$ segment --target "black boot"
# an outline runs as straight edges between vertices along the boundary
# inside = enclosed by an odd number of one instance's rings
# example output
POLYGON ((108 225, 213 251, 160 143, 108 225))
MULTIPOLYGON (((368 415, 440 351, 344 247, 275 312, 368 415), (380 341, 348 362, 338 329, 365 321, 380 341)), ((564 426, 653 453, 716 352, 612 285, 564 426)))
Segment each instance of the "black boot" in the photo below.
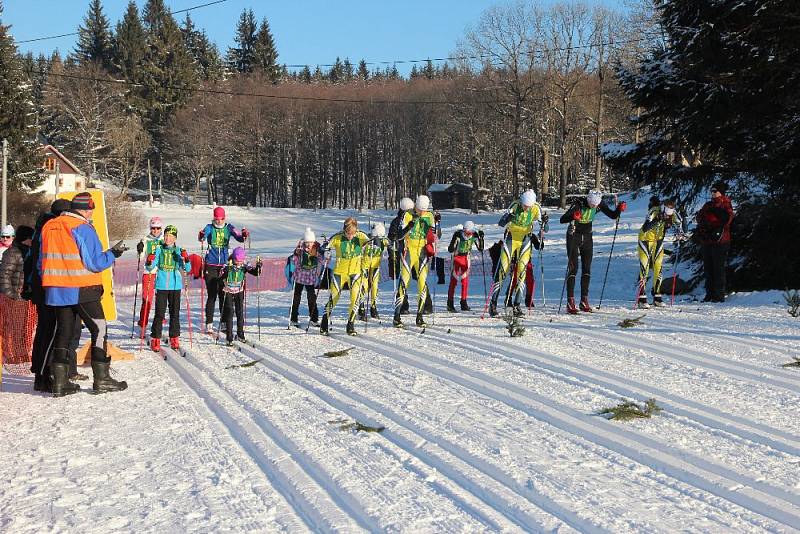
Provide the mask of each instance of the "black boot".
POLYGON ((400 313, 403 314, 408 314, 410 309, 407 295, 405 295, 400 309, 400 313))
POLYGON ((357 335, 355 327, 353 322, 348 322, 346 326, 346 330, 347 334, 353 336, 357 335))
POLYGON ((367 319, 365 309, 363 305, 359 307, 358 312, 358 320, 362 321, 366 321, 367 319))
POLYGON ((447 302, 447 311, 453 313, 457 313, 457 311, 454 305, 454 303, 453 299, 448 299, 447 302))
POLYGON ((460 301, 460 305, 461 311, 471 311, 471 309, 468 304, 466 299, 461 299, 460 301))
POLYGON ((419 327, 426 327, 427 325, 424 319, 424 317, 422 313, 418 313, 416 317, 416 325, 419 327))
POLYGON ((403 328, 403 322, 402 324, 401 316, 399 311, 400 310, 396 311, 393 317, 393 326, 397 328, 403 328))
POLYGON ((50 375, 50 371, 48 367, 43 374, 39 374, 35 375, 34 386, 34 390, 37 391, 51 393, 52 391, 52 383, 50 375))
POLYGON ((322 318, 321 324, 320 327, 320 333, 323 335, 329 335, 329 326, 328 315, 324 314, 322 318))
POLYGON ((376 319, 380 319, 380 317, 376 306, 373 304, 370 309, 370 314, 371 318, 376 319))
POLYGON ((433 306, 430 294, 429 292, 426 296, 426 298, 422 313, 427 315, 428 314, 432 314, 433 312, 433 306))
POLYGON ((497 310, 497 306, 496 302, 491 302, 489 308, 489 315, 492 317, 496 317, 499 315, 497 310))
POLYGON ((96 393, 100 393, 121 391, 127 389, 127 382, 114 380, 109 374, 111 361, 106 355, 105 351, 102 348, 92 347, 92 358, 91 365, 94 377, 93 384, 93 388, 96 393))
POLYGON ((59 363, 53 362, 50 366, 50 371, 52 375, 52 393, 53 397, 63 397, 63 396, 75 393, 80 390, 80 385, 69 382, 68 377, 68 369, 69 365, 64 363, 59 363))

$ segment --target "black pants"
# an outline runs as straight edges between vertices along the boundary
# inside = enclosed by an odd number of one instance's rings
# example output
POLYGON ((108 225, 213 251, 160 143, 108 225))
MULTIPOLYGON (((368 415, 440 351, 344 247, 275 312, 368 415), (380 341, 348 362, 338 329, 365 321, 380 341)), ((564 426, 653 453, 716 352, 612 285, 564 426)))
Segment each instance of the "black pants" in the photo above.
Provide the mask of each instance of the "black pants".
POLYGON ((568 297, 574 297, 575 280, 577 275, 578 261, 579 255, 581 263, 581 297, 587 297, 589 293, 589 287, 591 275, 591 266, 593 254, 593 242, 592 233, 587 233, 576 232, 571 234, 567 234, 566 242, 568 258, 567 280, 566 281, 568 297))
POLYGON ((235 308, 237 323, 237 336, 244 339, 244 323, 243 310, 244 292, 234 293, 235 294, 227 293, 223 294, 223 300, 224 306, 222 315, 226 323, 226 338, 229 342, 233 340, 233 313, 235 308))
POLYGON ((169 313, 170 317, 169 324, 169 338, 179 337, 180 333, 180 312, 181 290, 157 290, 155 298, 155 312, 151 330, 151 338, 156 339, 160 339, 162 334, 162 327, 167 307, 169 308, 169 313))
POLYGON ((107 326, 102 306, 100 301, 95 301, 75 305, 54 307, 57 323, 53 348, 52 362, 70 364, 70 348, 74 342, 76 325, 81 319, 90 332, 92 361, 111 362, 106 353, 107 333, 107 326))
POLYGON ((437 284, 442 285, 440 284, 445 284, 445 258, 434 257, 434 263, 435 271, 437 275, 437 284))
POLYGON ((315 289, 314 285, 306 285, 297 283, 294 287, 294 291, 290 316, 290 321, 297 322, 298 320, 299 306, 304 288, 306 292, 310 319, 313 323, 318 321, 318 312, 315 289))
POLYGON ((55 339, 56 323, 56 317, 55 308, 42 303, 36 305, 37 311, 37 325, 32 347, 32 354, 31 371, 35 374, 48 375, 48 354, 49 354, 55 339))
POLYGON ((224 317, 223 302, 223 297, 224 279, 219 275, 222 267, 216 266, 205 266, 204 277, 207 293, 207 297, 205 305, 205 313, 206 323, 213 323, 215 302, 219 299, 219 307, 220 315, 224 317))
POLYGON ((392 279, 398 279, 400 274, 400 263, 402 254, 395 251, 390 248, 388 251, 388 260, 387 262, 389 278, 392 279))
POLYGON ((730 243, 716 243, 712 244, 702 245, 702 255, 705 278, 706 297, 712 300, 724 300, 726 288, 726 266, 728 251, 729 253, 730 243))

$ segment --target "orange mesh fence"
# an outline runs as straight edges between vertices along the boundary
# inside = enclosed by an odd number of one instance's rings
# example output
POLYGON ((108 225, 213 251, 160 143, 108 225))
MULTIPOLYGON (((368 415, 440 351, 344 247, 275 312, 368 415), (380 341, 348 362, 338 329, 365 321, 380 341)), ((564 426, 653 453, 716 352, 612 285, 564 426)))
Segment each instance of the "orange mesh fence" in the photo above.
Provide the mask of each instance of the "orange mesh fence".
POLYGON ((30 369, 33 340, 36 328, 37 320, 36 306, 25 300, 12 300, 4 295, 0 295, 0 349, 4 371, 13 374, 28 374, 30 369))

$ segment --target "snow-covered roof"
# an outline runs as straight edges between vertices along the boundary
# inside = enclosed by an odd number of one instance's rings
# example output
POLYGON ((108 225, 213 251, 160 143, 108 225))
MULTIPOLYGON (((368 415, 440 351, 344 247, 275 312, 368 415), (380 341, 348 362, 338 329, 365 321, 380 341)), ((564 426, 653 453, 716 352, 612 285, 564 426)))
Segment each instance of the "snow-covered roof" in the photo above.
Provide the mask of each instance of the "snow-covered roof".
POLYGON ((83 175, 79 168, 73 163, 57 149, 51 145, 47 144, 42 147, 43 151, 47 154, 49 153, 55 156, 62 162, 62 166, 66 166, 66 169, 61 169, 61 172, 64 173, 83 175))
POLYGON ((452 184, 447 183, 449 184, 433 184, 429 186, 428 191, 430 193, 441 192, 445 192, 449 189, 452 184))

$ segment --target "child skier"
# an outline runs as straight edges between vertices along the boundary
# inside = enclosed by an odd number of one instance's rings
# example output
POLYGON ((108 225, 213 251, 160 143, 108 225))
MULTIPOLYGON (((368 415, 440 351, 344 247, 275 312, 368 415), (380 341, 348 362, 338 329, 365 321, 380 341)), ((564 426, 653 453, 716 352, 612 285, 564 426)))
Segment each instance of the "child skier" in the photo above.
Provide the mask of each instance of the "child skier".
POLYGON ((539 221, 545 233, 548 229, 548 221, 542 217, 541 209, 532 190, 527 190, 521 195, 519 200, 512 203, 507 212, 501 219, 498 224, 505 228, 504 241, 491 290, 490 316, 494 317, 498 316, 497 303, 499 294, 506 277, 511 271, 512 264, 516 264, 512 277, 516 282, 515 289, 513 293, 513 312, 515 316, 523 316, 520 304, 522 297, 525 293, 525 278, 527 267, 532 255, 532 247, 540 248, 539 240, 534 231, 534 222, 539 221))
POLYGON ((427 288, 427 280, 430 258, 435 255, 435 236, 433 232, 435 225, 434 217, 430 210, 430 199, 425 195, 421 195, 416 198, 414 212, 406 212, 398 238, 405 240, 404 255, 401 259, 401 273, 396 296, 393 323, 395 327, 402 328, 400 309, 407 292, 412 270, 417 269, 418 301, 416 321, 417 326, 422 327, 426 326, 423 316, 423 307, 428 293, 427 288))
POLYGON ((589 286, 591 275, 591 267, 593 252, 592 223, 598 210, 602 211, 605 215, 612 219, 618 219, 627 206, 624 201, 619 203, 615 210, 611 210, 602 198, 602 194, 598 191, 592 190, 584 197, 579 197, 559 219, 562 224, 569 224, 567 231, 566 242, 568 257, 568 263, 566 285, 568 299, 567 304, 567 312, 571 314, 578 314, 578 309, 575 304, 574 295, 575 280, 577 272, 579 255, 581 260, 581 292, 580 311, 592 312, 588 299, 589 286))
POLYGON ((383 253, 389 247, 389 242, 386 236, 386 231, 383 223, 379 222, 373 224, 370 233, 370 239, 363 249, 362 266, 364 273, 363 292, 366 297, 359 305, 359 320, 366 321, 366 311, 364 300, 368 300, 370 311, 370 317, 377 319, 381 318, 378 313, 376 304, 380 280, 380 270, 383 253))
POLYGON ((470 260, 470 253, 473 247, 482 252, 484 248, 484 234, 482 230, 477 230, 473 221, 466 221, 463 228, 455 232, 448 247, 448 251, 452 254, 452 262, 450 283, 448 291, 447 308, 448 312, 456 312, 454 305, 454 294, 458 281, 461 280, 461 294, 460 305, 461 311, 470 311, 467 300, 469 284, 470 260))
POLYGON ((348 311, 348 318, 346 330, 349 335, 356 335, 354 323, 358 303, 361 296, 361 288, 363 280, 362 258, 363 248, 369 239, 366 234, 358 230, 358 224, 355 218, 349 217, 344 221, 343 230, 333 235, 330 240, 323 243, 321 250, 323 254, 330 248, 336 252, 336 265, 330 276, 329 287, 330 296, 325 308, 320 327, 320 333, 327 336, 329 332, 329 318, 340 297, 342 291, 347 287, 350 292, 350 303, 348 311))
POLYGON ((171 348, 179 349, 180 321, 180 308, 181 292, 184 287, 184 283, 181 271, 190 271, 190 265, 188 261, 189 256, 186 250, 176 246, 177 228, 170 224, 164 229, 163 240, 147 258, 145 265, 151 272, 155 269, 155 311, 151 331, 151 338, 150 347, 155 352, 160 352, 160 347, 163 321, 167 307, 169 307, 169 343, 171 348))
POLYGON ((673 228, 681 235, 680 228, 681 219, 675 210, 675 205, 673 201, 669 200, 662 205, 657 196, 650 199, 648 215, 640 230, 638 238, 638 254, 640 266, 640 271, 636 303, 639 308, 649 308, 648 301, 645 289, 649 271, 651 267, 653 271, 652 292, 654 306, 663 306, 661 290, 662 284, 662 268, 664 253, 663 242, 668 229, 673 228))
POLYGON ((244 228, 239 233, 232 224, 226 224, 225 210, 220 206, 213 209, 213 221, 205 226, 198 234, 198 239, 201 243, 206 240, 208 247, 204 261, 204 276, 207 292, 207 297, 205 305, 205 333, 213 333, 213 322, 215 301, 220 298, 219 307, 221 315, 224 315, 222 302, 224 281, 222 271, 228 261, 230 237, 232 237, 242 244, 249 235, 248 229, 244 228))
MULTIPOLYGON (((148 316, 153 306, 152 300, 155 293, 155 289, 154 285, 157 271, 157 266, 154 265, 149 269, 145 266, 142 278, 142 302, 138 324, 142 329, 146 328, 148 320, 148 316)), ((150 231, 137 245, 137 251, 140 259, 147 259, 163 242, 163 224, 161 218, 156 216, 150 219, 150 231)))
POLYGON ((259 257, 254 267, 246 263, 246 253, 243 247, 236 247, 233 251, 227 265, 220 272, 223 282, 223 293, 222 302, 223 306, 222 321, 226 326, 226 340, 229 346, 233 344, 233 313, 235 308, 237 324, 237 340, 245 342, 244 329, 244 319, 243 310, 246 287, 245 274, 256 276, 260 275, 262 263, 259 257))
POLYGON ((320 275, 320 244, 316 240, 315 234, 310 228, 306 228, 303 238, 298 244, 292 257, 295 267, 293 274, 293 297, 290 315, 290 322, 292 326, 299 327, 298 318, 299 307, 303 291, 306 291, 310 323, 318 327, 318 310, 315 291, 320 275))

